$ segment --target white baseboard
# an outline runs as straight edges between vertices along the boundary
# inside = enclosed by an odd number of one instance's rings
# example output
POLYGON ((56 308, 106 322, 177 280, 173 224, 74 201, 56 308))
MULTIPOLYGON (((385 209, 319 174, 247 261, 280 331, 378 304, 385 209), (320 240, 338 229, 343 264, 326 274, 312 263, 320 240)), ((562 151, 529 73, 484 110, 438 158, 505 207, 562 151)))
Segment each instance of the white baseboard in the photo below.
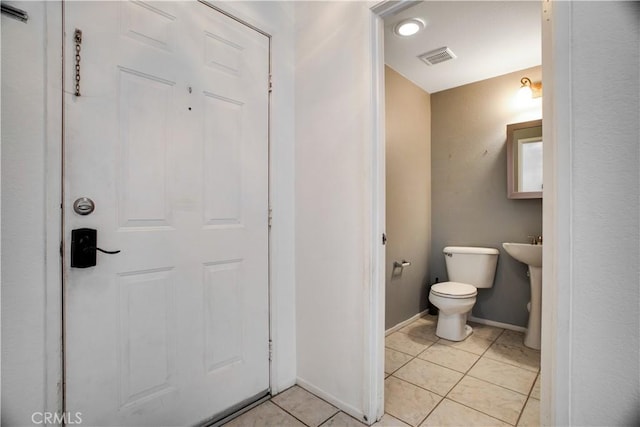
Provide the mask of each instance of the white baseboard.
POLYGON ((332 395, 314 386, 298 376, 297 381, 297 385, 311 393, 319 397, 346 413, 360 421, 364 423, 368 423, 364 419, 364 413, 360 410, 353 407, 343 402, 336 398, 332 395))
MULTIPOLYGON (((528 328, 520 326, 504 323, 486 319, 478 318, 473 316, 469 316, 468 320, 477 323, 501 328, 515 331, 520 332, 526 332, 528 328)), ((418 319, 428 314, 428 309, 421 312, 402 322, 401 322, 385 331, 385 336, 387 336, 394 332, 399 330, 418 319)))
POLYGON ((469 316, 468 320, 476 323, 487 325, 515 331, 520 332, 526 332, 527 328, 519 326, 504 323, 485 319, 477 318, 473 316, 469 316))
POLYGON ((392 327, 385 331, 385 336, 397 331, 407 325, 420 318, 420 317, 424 317, 428 312, 428 309, 427 309, 396 325, 392 327))

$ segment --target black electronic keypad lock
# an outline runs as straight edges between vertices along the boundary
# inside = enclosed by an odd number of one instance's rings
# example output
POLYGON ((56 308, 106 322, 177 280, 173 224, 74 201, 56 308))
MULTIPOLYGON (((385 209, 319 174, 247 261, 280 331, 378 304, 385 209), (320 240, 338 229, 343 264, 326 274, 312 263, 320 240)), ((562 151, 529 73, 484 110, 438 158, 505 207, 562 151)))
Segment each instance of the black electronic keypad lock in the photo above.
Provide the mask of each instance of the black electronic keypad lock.
POLYGON ((71 251, 71 267, 78 268, 86 268, 96 266, 96 252, 99 251, 108 254, 116 254, 120 252, 119 250, 115 251, 106 251, 97 247, 97 230, 86 228, 72 230, 71 251))

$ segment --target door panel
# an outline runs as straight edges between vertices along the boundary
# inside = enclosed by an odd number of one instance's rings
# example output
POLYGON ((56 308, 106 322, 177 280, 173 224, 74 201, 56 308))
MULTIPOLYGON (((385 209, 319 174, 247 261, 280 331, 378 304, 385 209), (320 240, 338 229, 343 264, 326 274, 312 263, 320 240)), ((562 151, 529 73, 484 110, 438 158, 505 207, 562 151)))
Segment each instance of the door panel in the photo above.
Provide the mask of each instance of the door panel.
POLYGON ((169 226, 171 213, 166 161, 170 144, 175 133, 173 115, 174 95, 174 83, 155 76, 142 73, 138 71, 120 68, 118 72, 118 117, 120 129, 119 163, 121 168, 118 184, 120 227, 138 227, 169 226))
POLYGON ((120 352, 120 362, 121 406, 134 406, 144 399, 154 398, 176 390, 171 380, 176 375, 176 331, 171 327, 175 324, 174 289, 175 277, 171 268, 157 271, 134 272, 119 275, 118 285, 120 293, 119 310, 120 320, 118 341, 120 352))
MULTIPOLYGON (((99 248, 122 250, 117 255, 97 254, 97 266, 80 270, 65 265, 65 350, 67 411, 80 412, 87 425, 183 425, 197 423, 268 389, 268 96, 269 38, 197 2, 68 2, 65 7, 66 52, 74 52, 73 32, 82 29, 80 98, 65 92, 65 252, 68 265, 71 229, 97 228, 99 248), (96 203, 95 212, 84 217, 73 212, 73 201, 86 195, 96 203)), ((66 88, 75 87, 74 55, 67 55, 66 88)))

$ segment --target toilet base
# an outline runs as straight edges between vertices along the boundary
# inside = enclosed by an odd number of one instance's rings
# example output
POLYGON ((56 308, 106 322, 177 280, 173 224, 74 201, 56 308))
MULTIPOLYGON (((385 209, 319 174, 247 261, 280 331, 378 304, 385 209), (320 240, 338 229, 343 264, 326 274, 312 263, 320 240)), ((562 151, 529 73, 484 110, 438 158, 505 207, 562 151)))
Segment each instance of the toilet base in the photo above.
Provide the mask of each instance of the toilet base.
POLYGON ((447 315, 440 311, 438 318, 436 330, 436 335, 441 338, 451 341, 463 341, 473 332, 473 328, 465 323, 467 318, 466 313, 460 314, 447 315))

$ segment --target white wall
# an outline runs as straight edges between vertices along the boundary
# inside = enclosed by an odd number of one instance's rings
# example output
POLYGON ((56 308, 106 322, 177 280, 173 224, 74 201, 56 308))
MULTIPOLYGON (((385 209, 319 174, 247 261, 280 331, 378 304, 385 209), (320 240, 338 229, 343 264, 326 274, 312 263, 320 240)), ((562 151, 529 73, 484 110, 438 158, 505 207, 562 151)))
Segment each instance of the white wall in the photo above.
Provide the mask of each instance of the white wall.
POLYGON ((553 60, 553 66, 545 70, 545 81, 553 85, 553 99, 545 102, 545 153, 548 139, 553 154, 545 159, 545 237, 553 236, 551 247, 545 246, 545 262, 544 302, 542 405, 550 409, 544 422, 555 425, 637 425, 640 420, 640 280, 639 272, 640 250, 640 172, 640 38, 639 29, 640 7, 637 2, 555 2, 548 26, 554 37, 545 39, 545 58, 553 60), (545 354, 545 345, 555 344, 555 354, 545 354), (549 166, 556 171, 547 178, 549 166), (547 202, 548 187, 553 198, 547 202))
POLYGON ((30 423, 32 412, 45 410, 47 404, 46 337, 45 305, 47 288, 46 275, 46 192, 45 167, 47 150, 46 117, 46 15, 45 3, 40 2, 13 3, 28 12, 30 18, 27 24, 2 16, 2 236, 2 424, 24 425, 30 423))
POLYGON ((362 420, 365 404, 365 343, 368 327, 365 323, 370 285, 370 188, 372 109, 371 13, 367 2, 298 2, 296 6, 296 87, 295 92, 296 114, 296 281, 298 376, 299 383, 362 420))

